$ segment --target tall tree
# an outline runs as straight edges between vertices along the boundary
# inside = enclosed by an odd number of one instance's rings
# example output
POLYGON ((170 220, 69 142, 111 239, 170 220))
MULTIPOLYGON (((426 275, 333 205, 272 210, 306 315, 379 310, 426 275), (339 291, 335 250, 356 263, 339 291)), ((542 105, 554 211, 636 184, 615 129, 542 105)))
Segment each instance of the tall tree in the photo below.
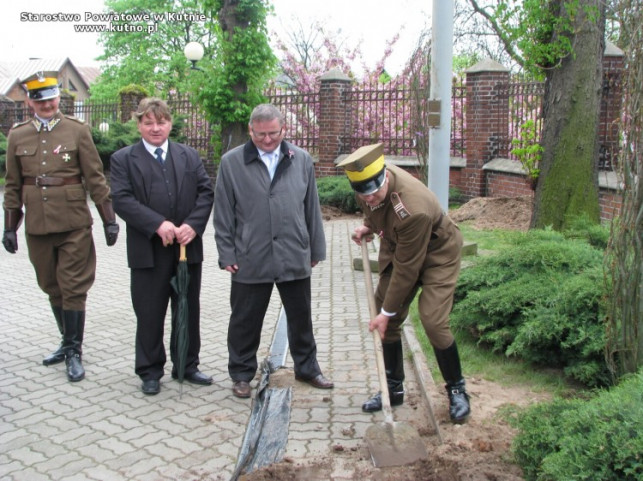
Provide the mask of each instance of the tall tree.
POLYGON ((602 77, 602 55, 604 50, 605 4, 602 0, 502 0, 491 6, 483 6, 476 0, 469 0, 474 9, 485 17, 501 39, 512 58, 534 75, 545 77, 544 120, 542 138, 543 151, 535 197, 531 227, 551 226, 555 229, 564 229, 572 218, 584 216, 595 222, 599 222, 597 163, 599 148, 597 136, 600 110, 600 97, 602 77))
POLYGON ((547 70, 543 108, 542 155, 531 226, 542 228, 551 224, 555 229, 564 229, 574 217, 585 216, 597 223, 601 220, 598 193, 598 158, 599 152, 598 133, 602 79, 602 55, 605 49, 604 35, 605 11, 603 0, 579 0, 576 8, 571 8, 560 0, 549 4, 553 15, 569 19, 569 28, 560 32, 554 32, 544 41, 555 42, 562 36, 572 47, 572 52, 559 60, 559 68, 554 64, 547 70))
POLYGON ((208 75, 196 76, 192 87, 198 102, 204 109, 209 120, 218 126, 220 134, 217 151, 223 153, 236 146, 246 142, 248 138, 247 127, 251 110, 258 104, 264 101, 263 90, 268 81, 274 74, 277 61, 269 45, 267 33, 266 18, 272 8, 268 0, 202 0, 206 9, 216 12, 215 19, 220 27, 219 48, 216 58, 213 62, 205 63, 203 68, 208 70, 208 75))
POLYGON ((217 25, 213 21, 213 14, 201 0, 105 0, 106 12, 104 19, 107 30, 100 35, 99 41, 104 47, 104 54, 98 59, 105 62, 100 78, 91 88, 92 102, 117 101, 119 89, 130 84, 137 84, 156 94, 164 94, 172 90, 184 91, 189 64, 183 55, 183 48, 188 42, 197 41, 204 45, 206 58, 212 56, 215 50, 217 25))

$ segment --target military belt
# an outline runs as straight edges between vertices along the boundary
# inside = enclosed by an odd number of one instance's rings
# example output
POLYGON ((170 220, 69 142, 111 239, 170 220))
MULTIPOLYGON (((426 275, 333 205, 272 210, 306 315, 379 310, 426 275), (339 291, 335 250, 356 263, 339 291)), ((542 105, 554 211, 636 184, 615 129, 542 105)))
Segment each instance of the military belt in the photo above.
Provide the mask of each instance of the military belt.
POLYGON ((80 184, 82 181, 81 176, 59 177, 38 176, 36 177, 23 177, 23 185, 34 185, 40 187, 59 186, 76 184, 80 184))

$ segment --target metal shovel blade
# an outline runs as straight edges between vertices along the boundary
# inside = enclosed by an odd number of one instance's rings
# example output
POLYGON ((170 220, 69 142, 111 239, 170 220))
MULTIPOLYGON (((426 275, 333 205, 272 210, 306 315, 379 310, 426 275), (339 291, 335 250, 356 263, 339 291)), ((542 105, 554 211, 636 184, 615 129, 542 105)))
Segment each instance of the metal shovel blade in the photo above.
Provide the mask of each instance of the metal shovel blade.
POLYGON ((417 431, 408 424, 401 422, 396 422, 392 424, 386 423, 371 426, 366 430, 365 438, 374 466, 379 467, 397 466, 414 463, 416 461, 427 458, 427 451, 417 431))

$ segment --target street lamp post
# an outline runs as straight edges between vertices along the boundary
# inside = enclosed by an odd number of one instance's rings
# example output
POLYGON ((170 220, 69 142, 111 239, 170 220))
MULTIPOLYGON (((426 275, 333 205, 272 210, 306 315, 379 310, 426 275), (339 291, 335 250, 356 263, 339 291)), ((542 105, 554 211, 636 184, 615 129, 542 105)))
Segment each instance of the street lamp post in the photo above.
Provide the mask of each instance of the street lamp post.
POLYGON ((200 43, 196 42, 189 42, 184 48, 184 54, 186 58, 192 62, 191 69, 198 70, 202 70, 196 67, 196 63, 203 58, 204 54, 204 47, 200 43))

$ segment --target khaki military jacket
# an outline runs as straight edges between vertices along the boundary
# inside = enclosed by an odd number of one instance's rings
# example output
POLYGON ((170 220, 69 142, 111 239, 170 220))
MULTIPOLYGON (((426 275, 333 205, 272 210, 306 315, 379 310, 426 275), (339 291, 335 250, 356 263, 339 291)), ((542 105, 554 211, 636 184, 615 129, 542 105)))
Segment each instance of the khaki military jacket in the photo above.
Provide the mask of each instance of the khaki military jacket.
POLYGON ((70 231, 92 225, 92 218, 87 203, 87 191, 97 205, 110 198, 110 191, 103 173, 102 163, 92 139, 89 127, 76 118, 62 115, 59 111, 50 123, 49 130, 42 128, 40 123, 36 118, 16 125, 9 132, 6 159, 6 176, 4 202, 4 209, 20 210, 25 206, 25 228, 27 233, 37 235, 70 231), (39 176, 56 177, 82 177, 82 183, 68 185, 50 186, 24 185, 24 178, 34 178, 39 176))
MULTIPOLYGON (((387 196, 380 206, 371 208, 358 197, 358 201, 365 214, 364 224, 380 237, 380 247, 378 261, 380 274, 385 273, 391 277, 382 308, 388 312, 398 312, 410 293, 421 281, 422 273, 427 269, 439 269, 442 264, 453 264, 454 259, 460 259, 462 239, 456 232, 458 228, 442 210, 437 198, 424 184, 402 169, 393 165, 387 165, 389 180, 387 196)), ((449 277, 447 281, 452 282, 451 275, 453 268, 448 267, 449 277)))

